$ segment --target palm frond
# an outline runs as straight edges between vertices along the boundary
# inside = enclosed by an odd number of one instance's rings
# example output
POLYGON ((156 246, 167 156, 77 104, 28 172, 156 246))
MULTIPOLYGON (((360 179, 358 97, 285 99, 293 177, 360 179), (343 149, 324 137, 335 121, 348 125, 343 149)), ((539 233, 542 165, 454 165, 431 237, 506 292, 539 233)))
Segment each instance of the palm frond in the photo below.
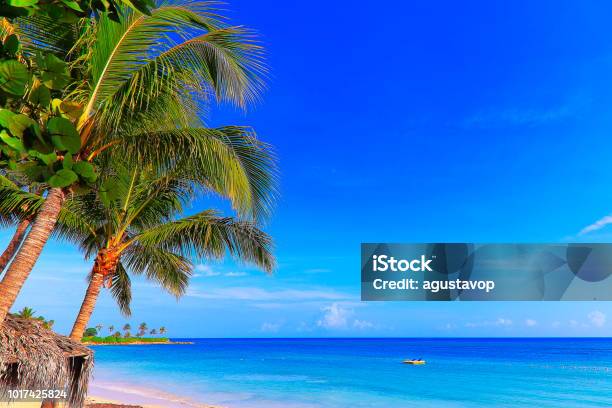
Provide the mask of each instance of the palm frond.
POLYGON ((110 290, 113 297, 116 301, 123 316, 127 317, 131 317, 131 306, 130 308, 132 297, 131 280, 123 264, 119 262, 114 274, 112 276, 110 290))
POLYGON ((275 260, 272 254, 272 241, 271 237, 259 229, 252 222, 237 220, 231 217, 221 217, 214 211, 208 210, 184 218, 149 229, 137 235, 132 239, 142 247, 158 248, 171 252, 179 253, 185 256, 196 256, 200 258, 221 259, 227 252, 237 260, 252 263, 268 272, 272 271, 275 266, 275 260))
POLYGON ((226 100, 243 107, 256 100, 264 87, 263 76, 266 70, 262 57, 262 47, 258 45, 253 34, 242 27, 228 27, 208 32, 197 37, 189 39, 161 53, 132 73, 129 79, 108 98, 103 102, 96 117, 96 121, 105 125, 107 129, 117 129, 127 119, 143 112, 151 112, 160 101, 176 97, 179 104, 189 108, 176 112, 173 118, 182 122, 198 111, 191 105, 195 100, 202 110, 212 95, 219 101, 226 100))
POLYGON ((22 219, 35 215, 38 210, 44 201, 44 200, 41 196, 31 193, 22 190, 3 176, 0 176, 0 214, 7 217, 16 217, 22 219))
POLYGON ((125 160, 137 160, 146 157, 148 162, 161 169, 171 170, 182 169, 186 177, 209 190, 229 199, 240 216, 263 221, 271 214, 277 194, 277 172, 276 159, 270 146, 258 140, 250 128, 231 126, 213 129, 201 128, 171 129, 164 131, 133 135, 125 138, 122 144, 125 160))
POLYGON ((193 266, 189 260, 176 253, 151 246, 142 246, 135 244, 126 250, 122 258, 127 268, 134 273, 144 275, 148 279, 158 283, 164 290, 177 297, 182 296, 185 292, 192 274, 193 266))
POLYGON ((18 18, 14 22, 14 33, 18 35, 23 50, 25 54, 31 56, 40 51, 53 53, 59 55, 62 59, 66 57, 78 38, 79 32, 78 25, 61 22, 36 12, 34 15, 18 18))
POLYGON ((135 72, 152 58, 168 49, 179 39, 187 37, 193 32, 214 30, 220 23, 211 2, 188 1, 181 3, 163 3, 148 16, 132 10, 123 10, 121 22, 112 21, 108 16, 103 15, 97 20, 95 33, 96 40, 91 50, 88 62, 92 79, 90 96, 83 117, 86 121, 103 101, 112 96, 135 72))

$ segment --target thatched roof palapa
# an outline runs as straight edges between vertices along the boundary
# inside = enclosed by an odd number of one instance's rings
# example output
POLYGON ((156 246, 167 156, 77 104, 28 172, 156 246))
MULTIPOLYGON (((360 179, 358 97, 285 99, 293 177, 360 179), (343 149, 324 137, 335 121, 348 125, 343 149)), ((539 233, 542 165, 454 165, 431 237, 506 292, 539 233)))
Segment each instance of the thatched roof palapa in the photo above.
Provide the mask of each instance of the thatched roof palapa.
POLYGON ((87 386, 93 365, 93 352, 86 347, 54 332, 44 327, 42 323, 34 319, 21 318, 8 315, 0 328, 0 397, 4 399, 8 398, 7 393, 9 389, 58 390, 65 390, 67 394, 67 401, 70 407, 79 407, 83 405, 87 390, 87 386))

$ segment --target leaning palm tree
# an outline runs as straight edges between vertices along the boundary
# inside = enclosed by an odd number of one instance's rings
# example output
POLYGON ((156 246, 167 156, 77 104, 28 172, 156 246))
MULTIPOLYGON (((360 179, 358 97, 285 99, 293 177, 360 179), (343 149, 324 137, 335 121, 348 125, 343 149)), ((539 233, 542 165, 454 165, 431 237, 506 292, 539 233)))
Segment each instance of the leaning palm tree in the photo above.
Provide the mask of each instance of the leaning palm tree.
MULTIPOLYGON (((32 220, 33 216, 27 209, 27 204, 24 207, 14 208, 6 212, 0 209, 0 225, 4 227, 16 225, 15 231, 10 239, 8 244, 0 256, 0 276, 16 253, 27 233, 32 220)), ((14 172, 8 171, 4 171, 0 175, 0 186, 11 190, 22 189, 25 191, 36 191, 40 190, 40 185, 32 185, 28 179, 14 172)))
MULTIPOLYGON (((23 45, 23 53, 34 53, 40 49, 64 56, 79 77, 64 98, 70 103, 56 109, 77 125, 79 143, 73 154, 62 161, 85 161, 86 172, 95 177, 88 164, 104 152, 124 152, 132 160, 166 167, 187 160, 201 182, 229 197, 239 213, 257 218, 268 214, 273 180, 268 170, 273 163, 266 146, 257 141, 249 129, 239 127, 205 128, 200 116, 211 101, 229 101, 243 107, 255 100, 262 87, 261 47, 254 42, 252 34, 241 27, 229 26, 211 3, 198 1, 160 2, 148 15, 129 9, 119 9, 119 22, 114 21, 104 13, 96 20, 67 29, 55 21, 36 16, 15 20, 10 32, 18 35, 23 45)), ((0 283, 0 325, 12 306, 55 226, 67 194, 78 187, 67 178, 65 187, 53 187, 48 190, 27 235, 0 283)))
MULTIPOLYGON (((77 229, 59 227, 58 234, 62 237, 77 243, 87 256, 95 259, 89 279, 89 285, 70 336, 73 340, 80 341, 89 321, 102 287, 108 287, 125 315, 130 315, 131 289, 130 274, 142 275, 156 282, 164 289, 178 297, 184 294, 193 268, 190 257, 203 259, 222 258, 226 252, 238 260, 252 263, 266 271, 272 271, 275 262, 271 252, 271 239, 251 222, 220 216, 214 211, 207 210, 191 215, 181 217, 185 206, 194 196, 197 187, 189 172, 183 169, 170 173, 156 171, 151 167, 127 168, 118 163, 112 163, 114 174, 103 175, 99 181, 99 189, 67 201, 66 206, 82 225, 77 229)), ((138 331, 143 334, 147 329, 145 324, 141 324, 138 331)))

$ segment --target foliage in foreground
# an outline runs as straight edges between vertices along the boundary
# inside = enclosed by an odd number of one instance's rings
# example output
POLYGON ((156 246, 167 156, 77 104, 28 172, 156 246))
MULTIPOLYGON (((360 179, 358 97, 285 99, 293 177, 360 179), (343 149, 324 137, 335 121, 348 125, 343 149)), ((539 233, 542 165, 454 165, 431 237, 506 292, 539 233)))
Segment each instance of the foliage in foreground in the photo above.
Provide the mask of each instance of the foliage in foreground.
POLYGON ((106 12, 116 21, 119 17, 118 11, 121 6, 133 7, 143 13, 150 14, 150 10, 156 3, 152 0, 9 0, 0 2, 0 16, 10 18, 31 16, 36 14, 46 16, 55 20, 63 22, 72 22, 77 20, 78 18, 87 17, 93 12, 106 12))

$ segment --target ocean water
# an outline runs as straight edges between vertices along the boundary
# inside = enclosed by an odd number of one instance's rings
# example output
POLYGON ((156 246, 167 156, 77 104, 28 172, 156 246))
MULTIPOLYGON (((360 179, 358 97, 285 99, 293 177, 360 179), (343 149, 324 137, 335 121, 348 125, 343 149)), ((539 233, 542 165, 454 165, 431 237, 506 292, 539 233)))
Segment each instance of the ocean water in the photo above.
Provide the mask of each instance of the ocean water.
POLYGON ((104 346, 95 348, 96 365, 91 394, 113 396, 126 402, 145 402, 168 406, 199 406, 205 404, 234 408, 286 408, 465 407, 612 407, 612 339, 193 339, 194 345, 104 346), (423 366, 411 366, 400 363, 407 358, 424 358, 428 363, 423 366))

